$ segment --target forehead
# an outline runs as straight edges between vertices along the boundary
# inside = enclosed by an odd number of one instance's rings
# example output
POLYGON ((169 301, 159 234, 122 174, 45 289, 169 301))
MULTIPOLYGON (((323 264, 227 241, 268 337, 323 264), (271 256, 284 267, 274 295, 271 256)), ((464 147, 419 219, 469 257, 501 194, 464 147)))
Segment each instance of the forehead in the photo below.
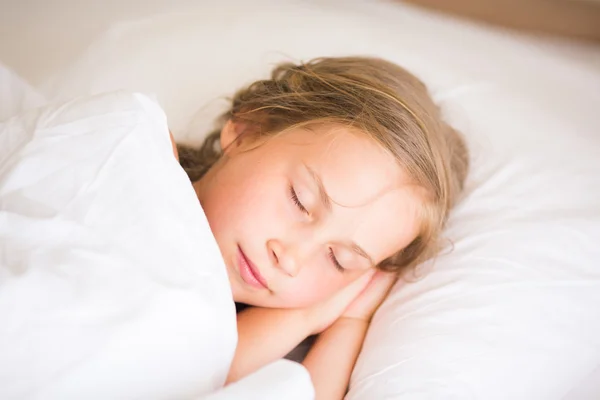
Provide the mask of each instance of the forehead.
POLYGON ((418 217, 421 203, 417 189, 412 183, 408 174, 393 157, 376 142, 361 132, 347 127, 329 125, 308 128, 287 132, 279 137, 280 145, 286 147, 285 155, 298 164, 305 164, 319 176, 333 203, 336 216, 343 217, 340 224, 348 224, 345 228, 361 246, 373 249, 387 257, 410 243, 418 233, 419 227, 418 217))

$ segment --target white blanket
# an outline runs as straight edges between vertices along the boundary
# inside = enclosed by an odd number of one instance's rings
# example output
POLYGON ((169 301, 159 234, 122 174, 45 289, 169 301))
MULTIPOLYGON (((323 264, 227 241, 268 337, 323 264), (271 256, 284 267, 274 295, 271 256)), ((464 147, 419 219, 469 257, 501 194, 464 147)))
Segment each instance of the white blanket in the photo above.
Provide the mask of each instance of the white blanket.
POLYGON ((161 109, 146 96, 117 92, 34 110, 11 118, 0 126, 0 399, 32 398, 49 399, 133 399, 192 398, 211 392, 223 386, 236 344, 235 310, 223 262, 191 184, 173 156, 165 116, 161 109))

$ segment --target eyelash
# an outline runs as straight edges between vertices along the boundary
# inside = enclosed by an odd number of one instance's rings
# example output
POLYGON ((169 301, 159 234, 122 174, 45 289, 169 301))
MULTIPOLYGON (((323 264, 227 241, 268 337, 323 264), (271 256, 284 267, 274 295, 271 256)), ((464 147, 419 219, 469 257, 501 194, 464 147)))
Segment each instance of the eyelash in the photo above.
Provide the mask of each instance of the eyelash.
POLYGON ((299 209, 302 212, 308 215, 309 213, 308 211, 303 205, 300 201, 292 185, 290 185, 289 188, 290 196, 292 200, 296 205, 299 209))
POLYGON ((330 247, 328 253, 329 253, 329 257, 336 268, 337 269, 341 272, 344 272, 345 270, 342 266, 338 261, 334 254, 332 249, 330 247))

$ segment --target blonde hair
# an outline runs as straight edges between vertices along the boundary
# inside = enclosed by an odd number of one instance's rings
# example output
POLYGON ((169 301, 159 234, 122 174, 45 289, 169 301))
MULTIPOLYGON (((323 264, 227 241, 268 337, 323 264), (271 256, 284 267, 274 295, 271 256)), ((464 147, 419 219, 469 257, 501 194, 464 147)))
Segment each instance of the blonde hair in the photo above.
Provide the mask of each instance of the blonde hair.
POLYGON ((378 265, 381 270, 399 271, 418 264, 436 255, 440 248, 440 235, 445 222, 462 189, 468 169, 468 151, 461 136, 442 120, 440 111, 429 95, 426 86, 408 71, 383 59, 359 57, 321 58, 297 65, 289 63, 281 64, 274 69, 270 79, 257 81, 233 95, 231 107, 220 119, 218 129, 211 133, 199 149, 178 145, 180 162, 193 182, 201 178, 221 156, 221 150, 217 148, 222 127, 227 120, 243 123, 256 127, 255 134, 267 137, 288 129, 318 122, 329 122, 351 126, 359 130, 378 143, 393 156, 425 194, 420 233, 409 245, 378 265))

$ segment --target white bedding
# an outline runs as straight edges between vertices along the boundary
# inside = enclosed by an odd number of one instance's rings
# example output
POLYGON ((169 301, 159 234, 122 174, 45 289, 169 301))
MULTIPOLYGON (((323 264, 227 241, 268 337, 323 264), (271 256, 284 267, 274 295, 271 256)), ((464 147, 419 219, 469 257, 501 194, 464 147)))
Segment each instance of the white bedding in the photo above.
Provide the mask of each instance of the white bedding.
POLYGON ((0 322, 0 399, 158 399, 195 398, 223 387, 236 344, 235 310, 222 258, 189 180, 173 156, 165 115, 155 103, 144 96, 117 92, 37 109, 18 115, 0 124, 0 322))
POLYGON ((46 99, 23 78, 8 67, 2 63, 0 58, 0 121, 4 120, 22 111, 37 107, 46 104, 46 99))

